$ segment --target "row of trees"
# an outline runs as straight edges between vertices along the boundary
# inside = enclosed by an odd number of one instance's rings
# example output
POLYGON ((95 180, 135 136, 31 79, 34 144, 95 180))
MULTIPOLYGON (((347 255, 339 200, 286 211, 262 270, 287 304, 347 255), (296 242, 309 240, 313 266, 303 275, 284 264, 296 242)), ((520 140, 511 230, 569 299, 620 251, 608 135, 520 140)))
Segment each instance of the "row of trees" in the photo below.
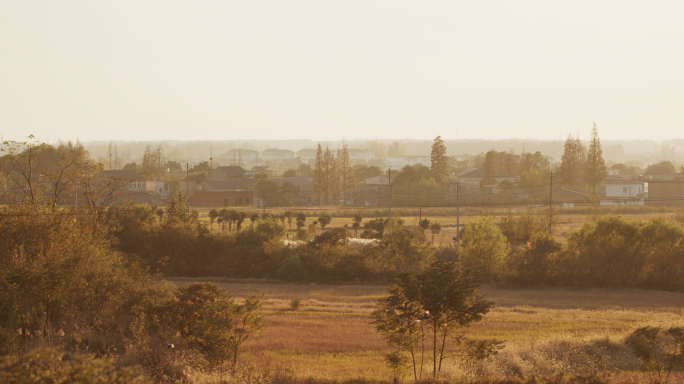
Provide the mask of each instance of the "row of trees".
POLYGON ((519 176, 531 171, 548 172, 550 162, 538 151, 534 154, 524 152, 518 156, 511 151, 507 152, 499 152, 494 150, 490 150, 483 155, 476 156, 471 162, 473 166, 483 168, 485 176, 483 183, 489 185, 494 184, 494 178, 501 172, 511 176, 519 176))
POLYGON ((562 156, 560 169, 558 174, 562 185, 570 187, 576 187, 581 189, 586 185, 592 192, 596 192, 596 188, 606 179, 607 173, 604 158, 603 160, 601 146, 596 125, 594 124, 592 131, 589 147, 584 147, 579 138, 568 134, 564 147, 564 151, 562 156))
POLYGON ((313 174, 313 190, 317 193, 318 201, 322 203, 324 200, 326 205, 335 204, 341 200, 350 198, 349 196, 356 187, 357 183, 349 157, 348 149, 346 144, 335 153, 327 148, 324 153, 319 142, 317 149, 313 174))

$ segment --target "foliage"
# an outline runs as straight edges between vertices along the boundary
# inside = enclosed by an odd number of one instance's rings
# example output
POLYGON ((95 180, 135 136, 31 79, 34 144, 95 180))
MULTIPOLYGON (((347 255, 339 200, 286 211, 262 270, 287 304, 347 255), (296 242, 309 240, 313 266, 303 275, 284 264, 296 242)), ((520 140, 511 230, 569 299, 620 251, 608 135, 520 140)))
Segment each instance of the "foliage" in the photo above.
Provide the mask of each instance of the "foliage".
POLYGON ((448 159, 446 153, 446 147, 443 140, 442 141, 441 136, 437 136, 434 141, 432 145, 431 152, 431 166, 430 168, 434 174, 435 180, 442 182, 447 180, 449 176, 448 169, 448 159))
POLYGON ((462 269, 456 262, 436 261, 420 274, 400 273, 395 278, 395 283, 387 291, 387 295, 378 302, 378 308, 372 315, 376 328, 388 342, 408 354, 412 363, 415 381, 419 379, 418 371, 422 372, 423 355, 418 359, 418 343, 424 343, 426 335, 431 336, 432 342, 433 378, 437 376, 442 366, 442 362, 449 356, 459 356, 463 358, 483 358, 488 356, 486 349, 495 354, 498 343, 485 343, 486 347, 471 349, 461 347, 467 339, 458 331, 463 327, 467 327, 473 322, 480 321, 494 304, 481 298, 475 289, 479 286, 480 273, 476 270, 462 269))
POLYGON ((549 196, 549 176, 535 169, 523 172, 518 182, 518 187, 531 198, 537 201, 544 201, 548 202, 549 196))
POLYGON ((434 239, 435 235, 440 233, 441 231, 441 224, 437 222, 434 222, 430 224, 430 230, 432 234, 432 242, 434 245, 434 239))
POLYGON ((578 138, 573 138, 571 134, 569 134, 564 145, 564 151, 561 158, 561 164, 559 172, 560 181, 562 185, 572 187, 579 187, 583 172, 583 167, 586 157, 586 150, 578 138))
POLYGON ((360 180, 364 182, 370 178, 376 177, 382 174, 382 170, 379 167, 375 166, 362 165, 354 165, 353 168, 354 175, 356 180, 360 180))
POLYGON ((76 353, 72 354, 63 352, 55 348, 35 348, 21 355, 6 356, 0 359, 0 382, 8 384, 16 384, 29 382, 38 383, 81 383, 85 384, 108 383, 121 383, 132 384, 153 383, 150 379, 145 376, 140 366, 128 367, 117 367, 110 359, 96 358, 92 355, 76 353))
POLYGON ((288 169, 283 173, 282 177, 286 178, 297 177, 298 175, 297 170, 293 169, 288 169))
POLYGON ((302 300, 299 298, 295 298, 290 301, 289 306, 291 310, 296 311, 301 307, 302 300))
POLYGON ((684 368, 684 328, 680 327, 671 327, 665 330, 660 327, 649 327, 638 328, 627 338, 626 343, 640 360, 645 370, 654 371, 660 382, 666 372, 664 382, 668 381, 673 370, 684 368))
POLYGON ((481 268, 493 277, 499 276, 503 271, 504 261, 508 251, 505 238, 499 229, 490 217, 483 217, 476 221, 469 222, 464 228, 461 233, 460 256, 460 260, 466 268, 481 268))
POLYGON ((360 227, 363 218, 360 214, 356 213, 353 218, 352 228, 353 228, 355 233, 355 237, 358 237, 358 230, 360 227))
POLYGON ((484 177, 480 183, 482 186, 487 185, 495 185, 496 183, 497 172, 496 165, 496 151, 491 150, 493 151, 489 151, 485 154, 483 167, 484 169, 484 177))
POLYGON ((596 187, 606 179, 607 174, 605 162, 602 156, 602 151, 598 135, 596 124, 594 124, 592 131, 590 145, 587 151, 587 156, 584 174, 583 176, 586 182, 594 193, 596 192, 596 187))

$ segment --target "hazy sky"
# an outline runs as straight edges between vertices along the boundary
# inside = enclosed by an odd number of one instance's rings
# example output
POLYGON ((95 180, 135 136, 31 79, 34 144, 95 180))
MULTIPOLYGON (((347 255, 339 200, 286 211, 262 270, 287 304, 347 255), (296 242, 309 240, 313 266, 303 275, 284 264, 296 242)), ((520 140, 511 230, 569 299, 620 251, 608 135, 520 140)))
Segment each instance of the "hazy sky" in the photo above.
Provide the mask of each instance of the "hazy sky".
POLYGON ((684 137, 684 1, 371 1, 226 1, 117 0, 113 1, 61 1, 0 0, 0 131, 6 139, 18 139, 32 133, 42 140, 66 139, 97 140, 309 138, 323 140, 366 138, 513 138, 559 139, 578 131, 586 139, 595 121, 603 139, 684 137))

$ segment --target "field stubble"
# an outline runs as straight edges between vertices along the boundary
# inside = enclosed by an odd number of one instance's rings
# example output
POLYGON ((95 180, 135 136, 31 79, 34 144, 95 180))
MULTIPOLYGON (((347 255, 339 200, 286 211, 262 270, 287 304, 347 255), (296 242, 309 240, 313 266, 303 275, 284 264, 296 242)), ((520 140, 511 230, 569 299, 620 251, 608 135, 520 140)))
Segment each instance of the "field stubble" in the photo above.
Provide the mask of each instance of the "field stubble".
MULTIPOLYGON (((597 372, 628 372, 631 377, 638 376, 639 363, 622 342, 633 329, 646 324, 683 324, 684 295, 679 293, 634 290, 504 289, 484 286, 479 291, 497 306, 480 322, 465 330, 468 337, 506 340, 506 346, 492 362, 480 366, 479 373, 494 377, 529 377, 533 375, 582 374, 597 372)), ((244 358, 257 368, 270 371, 282 369, 301 377, 341 380, 363 378, 373 380, 386 380, 392 376, 383 361, 383 354, 392 350, 375 330, 369 317, 375 303, 384 293, 386 286, 361 285, 284 284, 259 280, 171 278, 177 284, 199 281, 211 281, 219 284, 237 298, 263 293, 265 301, 263 313, 267 325, 263 338, 249 342, 246 346, 244 358), (290 311, 290 301, 296 298, 303 300, 298 311, 290 311)), ((452 363, 448 364, 442 378, 457 377, 474 372, 452 363)))

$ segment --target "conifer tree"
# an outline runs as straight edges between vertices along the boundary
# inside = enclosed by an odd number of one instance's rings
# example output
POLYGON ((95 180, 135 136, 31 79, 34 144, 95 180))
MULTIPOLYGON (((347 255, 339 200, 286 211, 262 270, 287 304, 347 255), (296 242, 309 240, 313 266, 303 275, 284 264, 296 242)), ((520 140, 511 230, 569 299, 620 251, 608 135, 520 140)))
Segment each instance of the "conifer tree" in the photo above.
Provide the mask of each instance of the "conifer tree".
POLYGON ((584 179, 587 185, 595 192, 598 185, 606 179, 607 174, 605 162, 602 156, 602 151, 595 122, 592 130, 591 141, 587 153, 587 159, 584 174, 584 179))
POLYGON ((434 141, 432 146, 431 153, 431 169, 434 173, 435 177, 439 181, 446 181, 448 178, 448 159, 446 155, 446 148, 444 142, 441 138, 441 136, 437 136, 434 141))

